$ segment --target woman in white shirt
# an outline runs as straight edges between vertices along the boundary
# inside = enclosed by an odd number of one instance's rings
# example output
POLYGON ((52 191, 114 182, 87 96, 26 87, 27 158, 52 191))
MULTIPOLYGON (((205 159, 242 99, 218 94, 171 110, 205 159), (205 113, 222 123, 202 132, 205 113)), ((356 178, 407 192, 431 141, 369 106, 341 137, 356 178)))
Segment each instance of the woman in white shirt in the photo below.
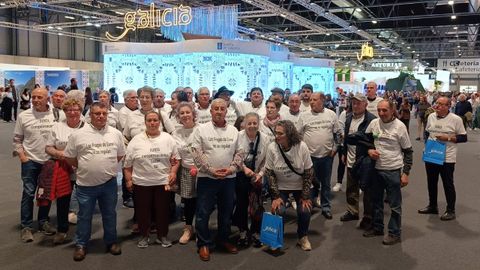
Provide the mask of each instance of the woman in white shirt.
POLYGON ((233 217, 233 223, 240 229, 240 236, 237 245, 243 247, 248 246, 249 242, 253 243, 256 248, 261 246, 259 238, 261 218, 264 211, 263 204, 261 196, 262 192, 262 181, 264 173, 265 157, 267 148, 270 142, 269 137, 259 130, 260 116, 254 112, 250 112, 245 115, 243 123, 245 129, 239 132, 238 138, 238 142, 241 148, 245 150, 245 157, 242 172, 237 173, 236 186, 236 205, 233 217), (251 225, 249 230, 248 226, 248 218, 251 217, 251 225))
POLYGON ((285 210, 284 206, 290 193, 292 193, 297 205, 297 224, 298 245, 305 251, 311 250, 311 245, 307 237, 312 207, 312 202, 310 199, 310 189, 313 177, 313 165, 307 145, 303 142, 296 128, 292 122, 287 120, 277 122, 274 128, 276 142, 269 145, 266 155, 265 173, 268 179, 272 199, 271 212, 273 213, 280 209, 280 214, 284 214, 285 210))
POLYGON ((279 113, 282 105, 281 101, 278 100, 268 99, 265 106, 266 111, 266 115, 264 119, 260 122, 260 129, 258 129, 267 135, 271 137, 270 138, 273 142, 274 136, 275 138, 274 131, 274 127, 276 123, 280 120, 281 120, 281 117, 279 113))
POLYGON ((124 165, 124 171, 127 189, 131 191, 135 189, 134 198, 134 203, 136 215, 141 237, 137 244, 138 248, 146 248, 149 244, 149 237, 152 213, 154 213, 157 236, 156 243, 160 244, 164 247, 169 247, 173 244, 167 239, 170 209, 169 207, 170 199, 170 191, 176 180, 177 171, 179 166, 178 157, 178 153, 176 143, 172 136, 165 132, 161 132, 160 128, 161 122, 161 115, 153 110, 145 114, 145 120, 146 130, 133 138, 128 145, 124 165))
MULTIPOLYGON (((62 169, 70 173, 70 179, 65 179, 61 178, 61 180, 66 182, 56 182, 56 189, 60 186, 66 187, 70 192, 64 196, 59 197, 56 199, 57 209, 57 232, 53 240, 53 244, 62 244, 66 239, 69 226, 69 221, 68 219, 71 193, 75 180, 73 170, 65 161, 64 150, 71 134, 83 126, 84 122, 82 121, 83 101, 71 98, 64 101, 62 107, 66 117, 65 121, 56 122, 52 129, 47 141, 45 150, 58 165, 62 169)), ((48 210, 51 205, 51 200, 48 205, 48 210)))
POLYGON ((184 206, 185 226, 183 230, 183 233, 179 240, 179 244, 187 244, 193 235, 193 229, 192 225, 196 207, 196 192, 197 172, 190 149, 193 131, 197 127, 196 120, 197 113, 192 103, 188 102, 181 102, 176 107, 176 118, 182 125, 182 127, 176 129, 172 134, 176 142, 181 161, 181 165, 178 177, 179 177, 179 192, 184 206))

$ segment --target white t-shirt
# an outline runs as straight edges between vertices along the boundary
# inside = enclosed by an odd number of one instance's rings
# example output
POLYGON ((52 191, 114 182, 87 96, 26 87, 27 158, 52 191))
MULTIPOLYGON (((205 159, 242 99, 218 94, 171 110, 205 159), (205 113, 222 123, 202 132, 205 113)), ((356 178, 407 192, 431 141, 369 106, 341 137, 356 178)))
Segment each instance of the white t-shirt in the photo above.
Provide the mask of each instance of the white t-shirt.
POLYGON ((54 116, 51 109, 45 112, 38 112, 33 108, 20 112, 15 125, 14 134, 18 136, 23 136, 22 146, 27 157, 31 160, 39 163, 43 163, 49 159, 49 155, 45 152, 45 148, 48 137, 54 124, 54 116))
MULTIPOLYGON (((135 111, 133 111, 127 115, 127 119, 123 130, 123 134, 127 139, 131 139, 137 135, 145 131, 146 129, 145 120, 145 116, 140 109, 135 111)), ((173 132, 174 128, 173 125, 166 114, 160 111, 164 123, 166 131, 169 133, 173 132)), ((163 131, 162 124, 159 129, 163 131)))
MULTIPOLYGON (((348 145, 347 150, 347 167, 351 169, 356 159, 356 146, 354 145, 348 145)), ((361 117, 356 119, 352 117, 352 119, 349 130, 349 134, 352 134, 358 131, 359 125, 363 122, 365 115, 365 114, 361 117)))
POLYGON ((308 102, 301 101, 300 108, 300 112, 308 111, 312 108, 310 108, 310 103, 308 102))
POLYGON ((149 138, 144 131, 134 137, 130 142, 127 148, 124 166, 126 168, 133 167, 132 180, 134 184, 142 186, 147 186, 164 185, 168 184, 168 177, 171 168, 170 157, 178 158, 178 154, 176 142, 171 135, 165 132, 161 132, 160 135, 154 138, 149 138))
POLYGON ((378 103, 384 99, 382 98, 377 96, 375 100, 372 101, 368 100, 368 102, 366 110, 371 113, 375 115, 378 119, 379 115, 378 114, 377 107, 378 103))
POLYGON ((197 114, 196 121, 198 124, 202 124, 205 123, 210 122, 212 118, 211 119, 210 106, 208 108, 204 109, 202 109, 197 106, 196 110, 197 114))
POLYGON ((367 128, 365 133, 373 133, 375 147, 380 153, 380 157, 376 162, 376 169, 381 170, 395 170, 403 167, 403 156, 402 149, 406 149, 412 147, 406 127, 400 120, 396 119, 388 123, 384 123, 381 119, 377 118, 377 119, 372 120, 367 128))
MULTIPOLYGON (((238 130, 233 126, 227 123, 226 127, 215 127, 212 121, 207 123, 199 125, 194 131, 193 135, 192 146, 203 151, 209 164, 215 168, 228 168, 232 162, 236 152, 242 150, 238 144, 238 130)), ((212 176, 202 172, 198 172, 198 177, 208 177, 212 178, 212 176)), ((236 173, 228 176, 227 178, 232 178, 236 177, 236 173)))
MULTIPOLYGON (((265 168, 271 170, 275 173, 279 190, 303 190, 303 177, 294 173, 287 165, 281 153, 278 145, 273 141, 268 147, 266 158, 266 163, 265 168)), ((307 145, 303 141, 292 147, 288 152, 284 152, 288 160, 291 162, 292 166, 297 172, 302 174, 306 169, 310 169, 313 165, 307 145)))
MULTIPOLYGON (((284 115, 290 114, 289 113, 290 109, 289 108, 287 105, 283 104, 282 104, 280 109, 279 112, 279 113, 283 120, 284 115)), ((265 109, 265 113, 266 115, 266 111, 265 109)))
POLYGON ((237 115, 235 111, 232 107, 233 106, 229 106, 227 109, 227 113, 225 117, 225 121, 226 120, 228 124, 233 126, 235 124, 237 117, 237 115))
POLYGON ((131 111, 127 106, 123 106, 119 111, 118 115, 119 119, 120 130, 123 130, 125 126, 127 119, 128 114, 134 111, 137 111, 138 109, 131 111))
POLYGON ((261 121, 266 115, 266 111, 264 103, 262 102, 259 107, 254 108, 251 102, 241 101, 240 102, 236 102, 237 114, 239 116, 244 116, 248 113, 250 112, 254 112, 258 114, 261 121))
MULTIPOLYGON (((114 128, 117 128, 120 123, 119 124, 119 119, 118 110, 112 106, 111 106, 108 111, 108 116, 107 121, 108 125, 114 128)), ((85 119, 87 123, 91 123, 90 113, 90 109, 89 109, 86 114, 85 119)))
MULTIPOLYGON (((453 113, 449 113, 443 118, 438 118, 436 113, 431 113, 428 118, 425 130, 429 132, 429 139, 435 139, 439 135, 447 135, 452 137, 458 135, 463 135, 467 134, 465 129, 461 118, 453 113)), ((457 147, 456 143, 450 142, 443 142, 446 143, 446 155, 445 162, 450 163, 456 163, 457 147)))
POLYGON ((190 147, 192 143, 193 138, 192 133, 193 135, 194 129, 199 125, 197 125, 192 128, 187 129, 183 127, 176 129, 172 134, 172 135, 176 142, 179 155, 179 157, 181 160, 181 165, 185 168, 189 168, 195 165, 194 162, 190 147))
POLYGON ((270 143, 271 142, 275 140, 274 128, 271 129, 264 124, 263 120, 261 120, 259 124, 259 131, 260 131, 266 135, 270 143))
POLYGON ((61 122, 58 122, 53 126, 46 143, 46 146, 53 146, 58 150, 64 150, 71 135, 71 134, 79 129, 82 123, 82 120, 80 123, 78 127, 74 127, 74 128, 69 127, 65 121, 61 122))
POLYGON ((301 113, 298 125, 299 133, 303 135, 303 140, 309 148, 310 154, 311 156, 319 158, 324 157, 330 154, 330 151, 334 150, 335 143, 334 138, 334 134, 340 134, 340 129, 337 117, 335 112, 325 108, 322 112, 318 113, 313 112, 312 110, 301 113))
POLYGON ((84 127, 71 134, 64 152, 65 157, 78 159, 77 178, 77 184, 81 186, 94 186, 101 185, 117 175, 118 167, 117 157, 125 155, 125 148, 122 135, 120 131, 108 125, 101 130, 97 130, 90 124, 85 124, 84 127))
MULTIPOLYGON (((263 171, 263 168, 260 167, 265 160, 267 148, 271 141, 268 136, 260 131, 260 142, 257 149, 257 153, 255 159, 255 172, 263 171)), ((250 149, 250 143, 254 143, 255 143, 255 138, 253 141, 249 139, 244 129, 238 133, 240 134, 238 136, 239 145, 244 151, 245 155, 244 156, 244 160, 248 160, 248 159, 252 160, 254 148, 250 149)), ((254 144, 252 144, 253 148, 254 144)), ((264 167, 264 163, 262 167, 264 167)))
POLYGON ((292 122, 298 130, 298 123, 301 112, 300 111, 296 114, 292 114, 290 111, 284 115, 280 116, 282 117, 282 120, 288 120, 292 122))

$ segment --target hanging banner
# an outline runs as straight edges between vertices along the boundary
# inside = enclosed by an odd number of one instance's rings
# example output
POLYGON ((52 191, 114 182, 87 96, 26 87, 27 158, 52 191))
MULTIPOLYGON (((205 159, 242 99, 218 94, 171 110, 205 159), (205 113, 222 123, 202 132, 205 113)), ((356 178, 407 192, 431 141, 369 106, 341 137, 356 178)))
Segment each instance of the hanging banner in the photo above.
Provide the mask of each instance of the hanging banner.
POLYGON ((458 74, 476 74, 480 73, 480 58, 458 58, 454 59, 438 59, 437 64, 437 68, 440 69, 446 69, 458 74))

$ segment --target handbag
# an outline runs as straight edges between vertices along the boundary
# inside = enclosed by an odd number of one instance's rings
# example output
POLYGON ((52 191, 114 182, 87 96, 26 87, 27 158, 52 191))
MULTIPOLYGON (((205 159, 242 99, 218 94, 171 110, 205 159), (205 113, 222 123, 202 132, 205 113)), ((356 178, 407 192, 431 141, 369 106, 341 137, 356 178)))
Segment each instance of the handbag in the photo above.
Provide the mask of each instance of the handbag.
POLYGON ((279 248, 283 247, 284 240, 283 239, 283 217, 266 212, 263 213, 261 228, 260 236, 260 240, 263 244, 271 247, 272 248, 279 248))
POLYGON ((430 139, 426 141, 425 148, 422 159, 425 162, 433 163, 439 165, 443 165, 445 160, 446 152, 446 144, 436 140, 430 140, 430 139))

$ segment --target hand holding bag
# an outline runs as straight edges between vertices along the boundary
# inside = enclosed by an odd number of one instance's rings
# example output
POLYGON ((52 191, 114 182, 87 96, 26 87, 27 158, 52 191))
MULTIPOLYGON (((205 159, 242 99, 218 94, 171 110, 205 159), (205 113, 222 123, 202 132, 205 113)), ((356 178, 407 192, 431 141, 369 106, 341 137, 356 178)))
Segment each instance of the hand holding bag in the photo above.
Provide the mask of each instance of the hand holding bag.
POLYGON ((422 159, 426 162, 433 163, 439 165, 443 165, 445 160, 446 150, 446 144, 437 140, 430 140, 430 139, 426 141, 425 148, 422 159))
POLYGON ((283 247, 283 217, 266 212, 263 213, 261 228, 260 240, 263 244, 271 247, 272 248, 279 248, 283 247))

